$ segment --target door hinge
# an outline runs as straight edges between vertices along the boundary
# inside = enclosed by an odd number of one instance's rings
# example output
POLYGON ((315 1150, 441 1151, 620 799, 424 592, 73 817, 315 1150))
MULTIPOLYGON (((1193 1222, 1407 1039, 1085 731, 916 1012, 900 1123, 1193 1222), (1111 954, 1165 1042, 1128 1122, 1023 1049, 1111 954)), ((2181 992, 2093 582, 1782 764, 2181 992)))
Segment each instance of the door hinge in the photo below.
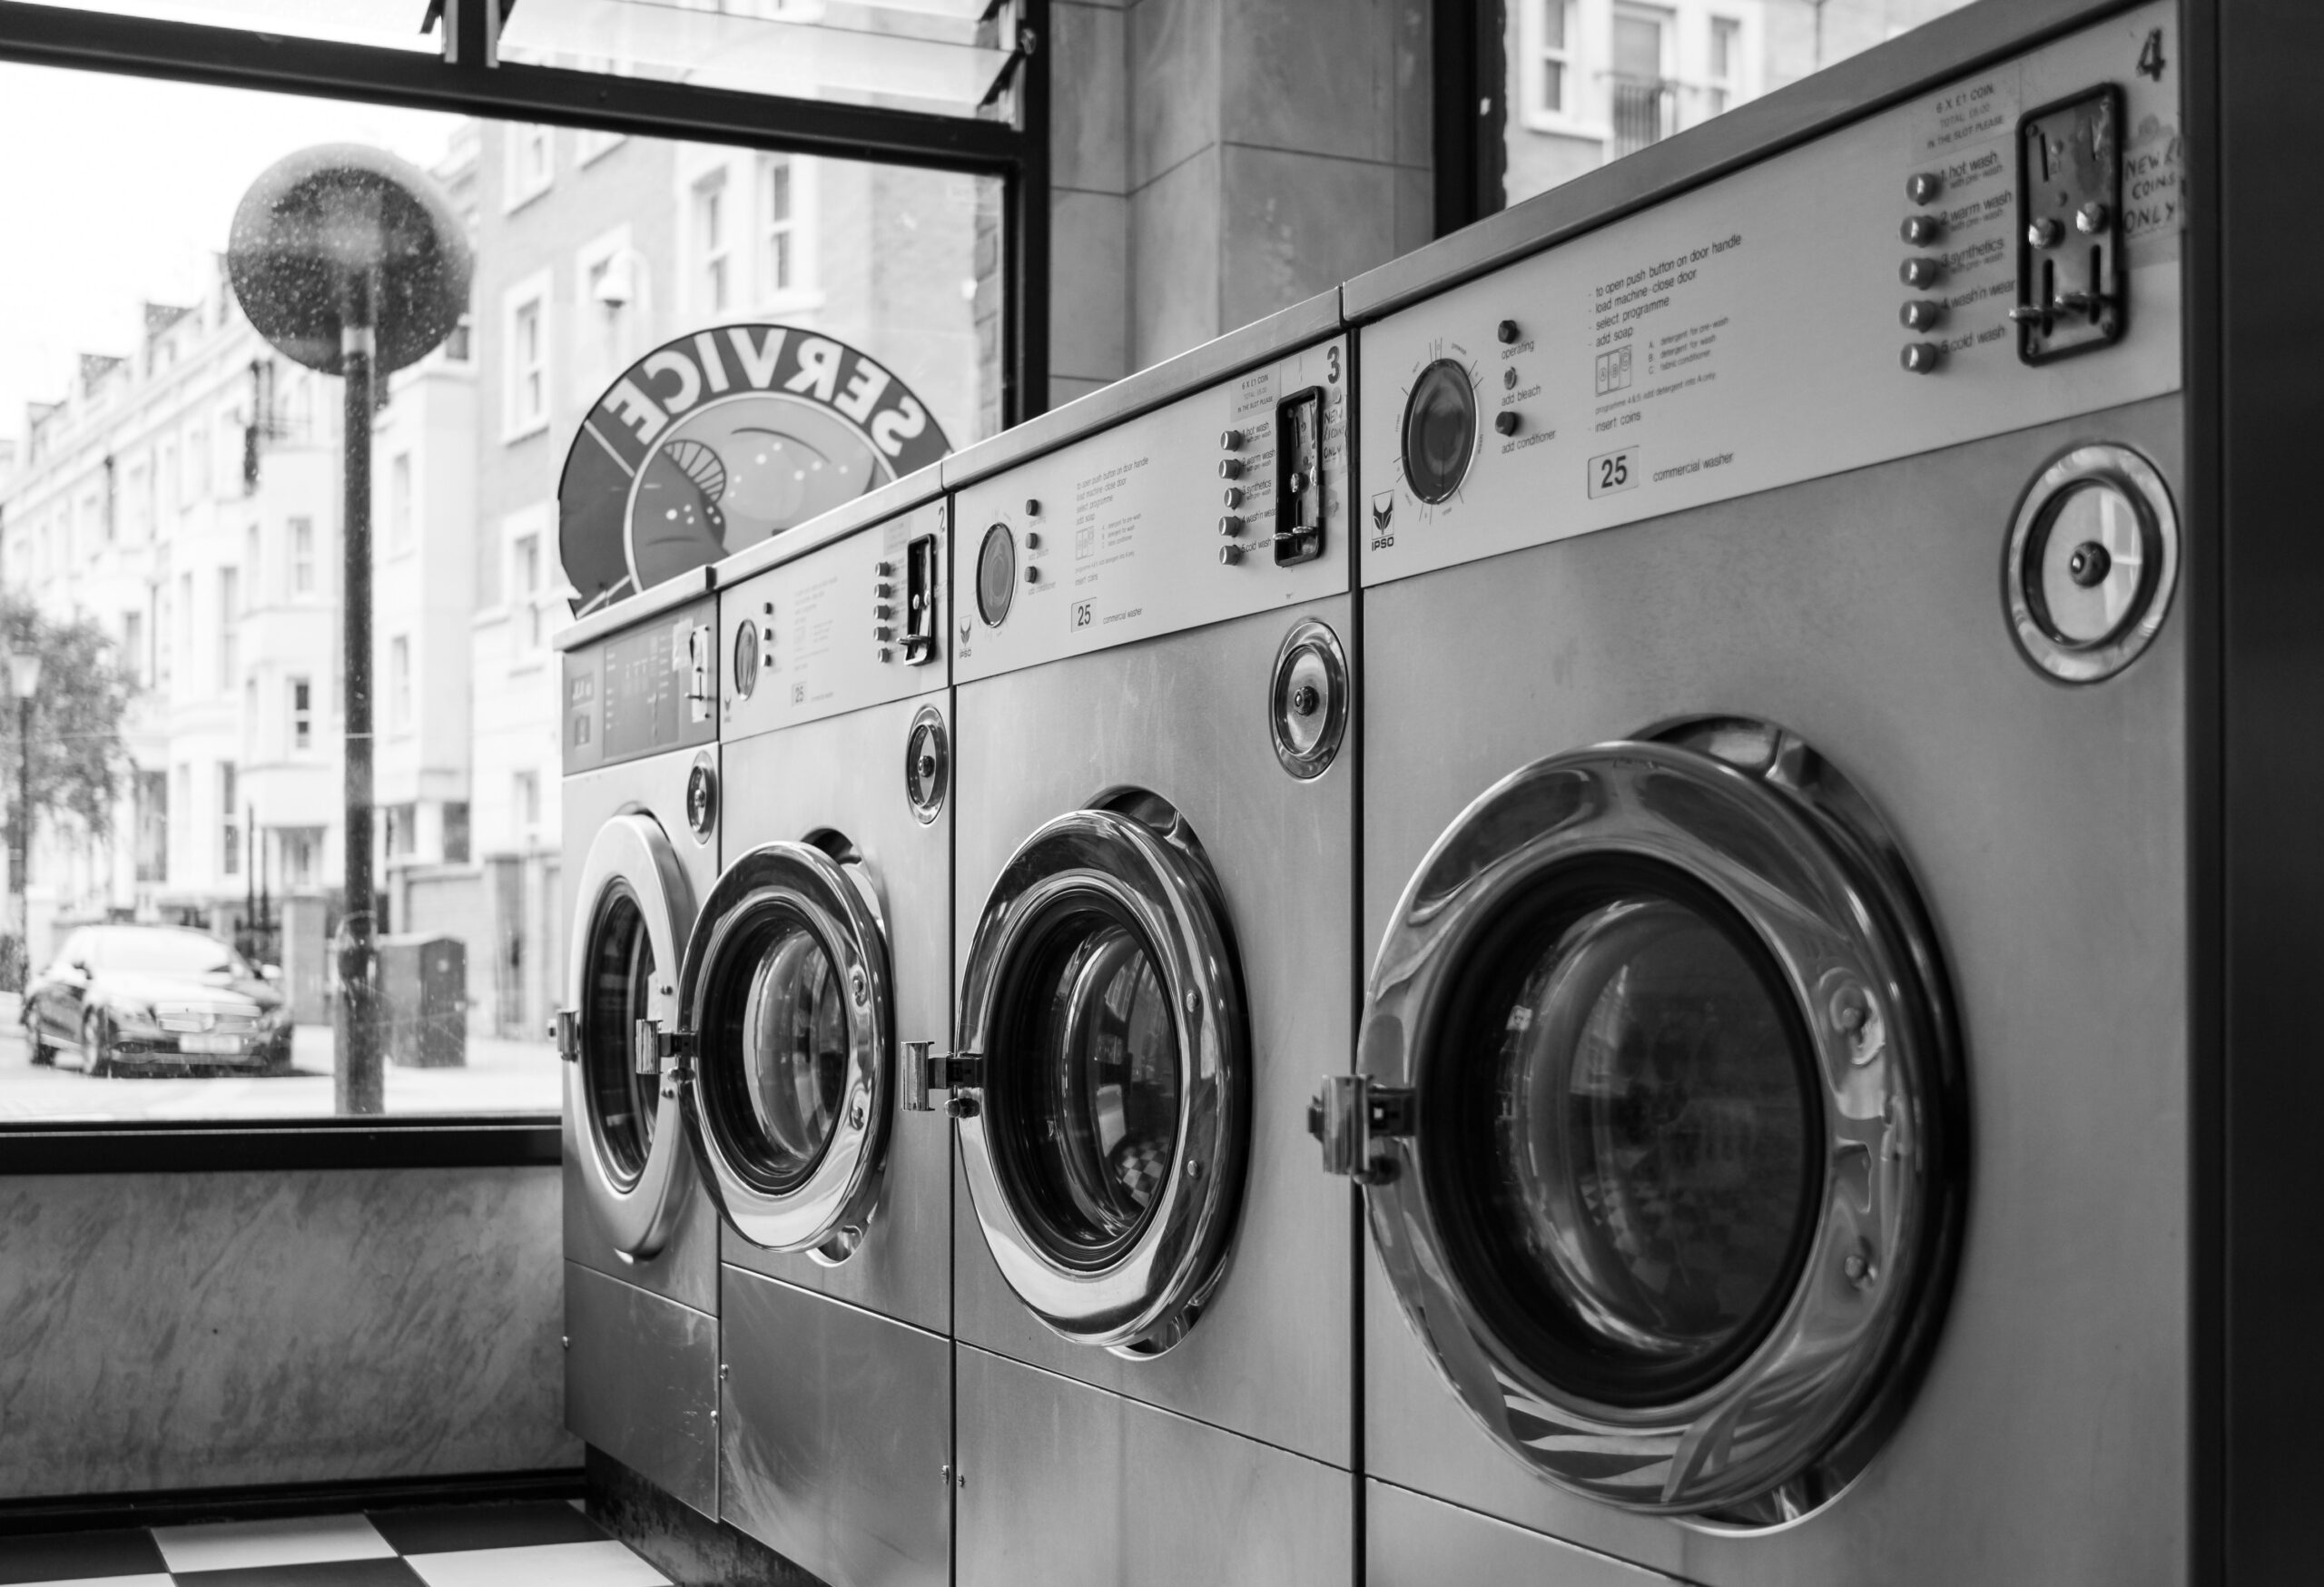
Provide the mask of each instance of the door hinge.
POLYGON ((1325 1076, 1321 1092, 1309 1103, 1308 1131, 1320 1141, 1324 1171, 1346 1175, 1362 1184, 1384 1184, 1394 1176, 1394 1160, 1382 1149, 1389 1138, 1412 1136, 1414 1129, 1414 1092, 1409 1088, 1382 1086, 1361 1075, 1325 1076))
POLYGON ((582 1055, 578 1010, 558 1010, 556 1013, 550 1028, 550 1033, 563 1061, 578 1063, 582 1055))
POLYGON ((687 1070, 695 1047, 694 1032, 665 1030, 656 1020, 642 1018, 634 1024, 634 1048, 635 1070, 638 1074, 682 1077, 687 1070))
POLYGON ((949 1092, 944 1110, 956 1119, 974 1117, 980 1109, 983 1060, 982 1055, 972 1052, 938 1054, 931 1040, 903 1042, 903 1107, 911 1111, 933 1111, 931 1092, 949 1092))

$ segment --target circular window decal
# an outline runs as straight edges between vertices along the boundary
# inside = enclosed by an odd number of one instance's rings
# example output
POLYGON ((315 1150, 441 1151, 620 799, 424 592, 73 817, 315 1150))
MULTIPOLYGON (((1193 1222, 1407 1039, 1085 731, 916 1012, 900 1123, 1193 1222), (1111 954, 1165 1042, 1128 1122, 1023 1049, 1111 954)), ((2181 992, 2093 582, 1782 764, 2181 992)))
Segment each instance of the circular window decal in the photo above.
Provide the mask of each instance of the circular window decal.
POLYGON ((736 698, 748 699, 754 691, 760 666, 760 643, 756 623, 747 618, 736 629, 732 661, 733 684, 736 698))

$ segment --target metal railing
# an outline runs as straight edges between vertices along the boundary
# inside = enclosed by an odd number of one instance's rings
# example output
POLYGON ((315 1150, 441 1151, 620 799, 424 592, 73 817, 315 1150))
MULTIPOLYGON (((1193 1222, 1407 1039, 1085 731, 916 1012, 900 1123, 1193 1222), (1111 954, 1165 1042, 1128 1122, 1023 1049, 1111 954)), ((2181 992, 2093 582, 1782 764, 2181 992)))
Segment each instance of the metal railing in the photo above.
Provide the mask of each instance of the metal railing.
POLYGON ((1616 158, 1630 154, 1669 135, 1675 130, 1676 84, 1664 80, 1616 77, 1610 83, 1613 141, 1611 154, 1616 158))

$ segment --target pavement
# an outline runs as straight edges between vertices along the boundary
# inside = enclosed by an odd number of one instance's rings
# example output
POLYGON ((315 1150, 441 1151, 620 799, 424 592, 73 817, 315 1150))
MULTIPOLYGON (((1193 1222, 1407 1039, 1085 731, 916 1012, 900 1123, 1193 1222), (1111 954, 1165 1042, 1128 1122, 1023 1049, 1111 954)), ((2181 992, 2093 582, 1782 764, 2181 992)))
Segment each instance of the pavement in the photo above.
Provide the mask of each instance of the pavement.
MULTIPOLYGON (((278 1077, 209 1072, 95 1078, 73 1068, 34 1067, 29 1062, 14 994, 0 995, 0 1121, 187 1120, 328 1116, 333 1112, 334 1040, 329 1026, 300 1026, 294 1030, 292 1074, 278 1077)), ((389 1114, 557 1113, 562 1104, 562 1077, 554 1044, 470 1036, 464 1068, 421 1070, 389 1064, 383 1079, 389 1114)))

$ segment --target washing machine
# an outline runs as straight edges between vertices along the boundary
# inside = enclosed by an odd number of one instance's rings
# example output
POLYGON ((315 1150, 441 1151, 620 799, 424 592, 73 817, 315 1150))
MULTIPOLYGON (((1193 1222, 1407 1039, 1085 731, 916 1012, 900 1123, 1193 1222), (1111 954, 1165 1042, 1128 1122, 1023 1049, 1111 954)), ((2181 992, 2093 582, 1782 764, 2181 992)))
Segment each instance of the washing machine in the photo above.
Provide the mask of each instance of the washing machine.
POLYGON ((723 1220, 720 1315, 724 1352, 719 1443, 723 1519, 835 1587, 949 1582, 951 1520, 951 1142, 948 1119, 899 1108, 898 1042, 943 1038, 950 1010, 950 724, 944 635, 945 511, 931 468, 718 566, 724 868, 704 894, 676 989, 689 1065, 686 1125, 723 1220))
POLYGON ((2191 1560, 2190 666, 2181 265, 2178 10, 2121 8, 2033 47, 2010 42, 2025 15, 1986 6, 1665 151, 1659 165, 1546 199, 1346 290, 1362 360, 1365 983, 1354 1072, 1325 1082, 1315 1119, 1327 1166, 1363 1184, 1364 1577, 1370 1583, 1686 1581, 1709 1586, 2186 1581, 2191 1560))
POLYGON ((1303 1121, 1314 1070, 1346 1067, 1353 1004, 1348 364, 1332 297, 1294 310, 951 459, 954 720, 955 1043, 910 1057, 955 1124, 956 1558, 960 1582, 1345 1582, 1353 1567, 1353 1195, 1313 1172, 1303 1121))
POLYGON ((714 597, 707 570, 698 570, 576 623, 556 640, 562 653, 563 883, 570 930, 565 1005, 556 1023, 565 1075, 564 1194, 567 1426, 588 1445, 707 1517, 718 1515, 719 1219, 684 1129, 676 982, 698 906, 717 876, 719 795, 714 597))

